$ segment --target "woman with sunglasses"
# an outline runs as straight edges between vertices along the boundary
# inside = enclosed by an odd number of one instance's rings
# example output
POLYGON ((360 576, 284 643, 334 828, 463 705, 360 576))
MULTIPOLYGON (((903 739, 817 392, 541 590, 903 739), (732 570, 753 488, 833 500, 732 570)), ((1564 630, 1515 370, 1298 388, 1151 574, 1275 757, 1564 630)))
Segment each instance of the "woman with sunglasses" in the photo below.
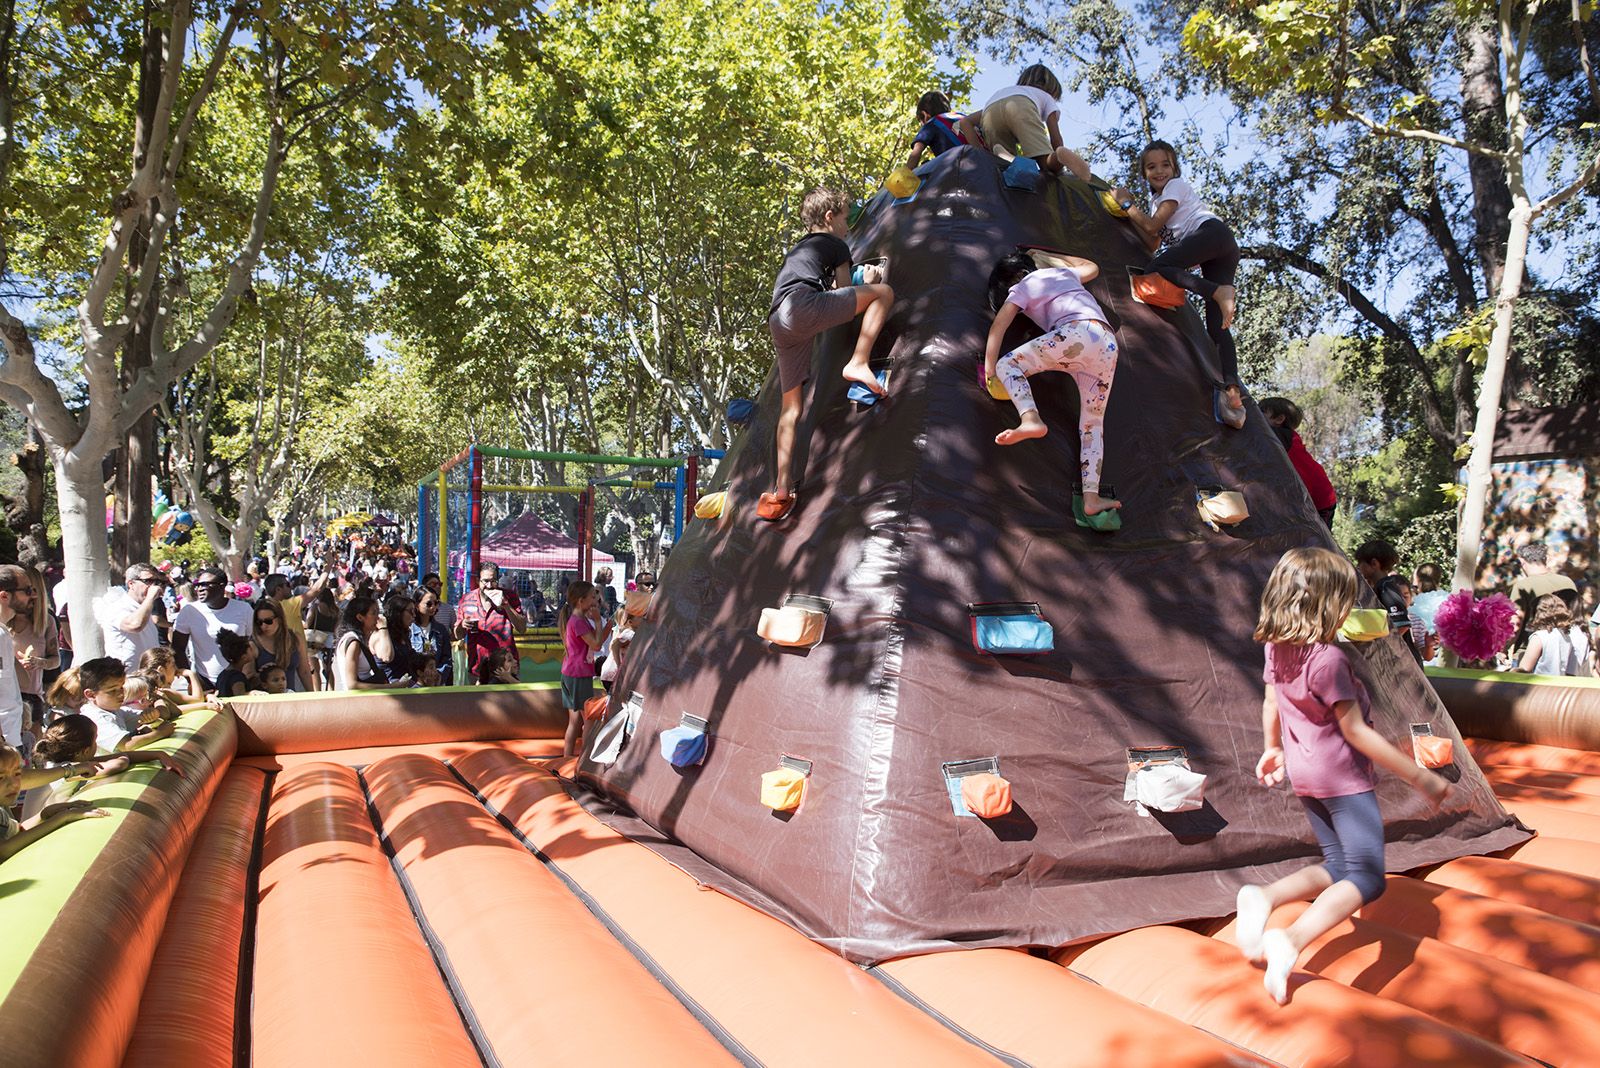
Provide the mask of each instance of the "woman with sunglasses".
POLYGON ((290 690, 309 692, 319 689, 319 680, 303 639, 287 626, 286 617, 281 603, 270 597, 263 597, 255 603, 253 618, 253 638, 256 671, 258 675, 268 664, 278 664, 286 669, 290 690))

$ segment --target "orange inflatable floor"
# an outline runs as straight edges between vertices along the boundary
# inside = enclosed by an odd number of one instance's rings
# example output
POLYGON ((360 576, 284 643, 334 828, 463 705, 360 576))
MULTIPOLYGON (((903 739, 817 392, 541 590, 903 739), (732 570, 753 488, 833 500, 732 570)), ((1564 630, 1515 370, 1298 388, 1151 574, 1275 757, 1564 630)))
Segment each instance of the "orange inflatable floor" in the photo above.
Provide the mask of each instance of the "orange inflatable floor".
MULTIPOLYGON (((548 742, 414 746, 239 761, 229 772, 192 849, 147 985, 126 1064, 380 1065, 721 1064, 1112 1065, 1600 1065, 1600 769, 1564 751, 1494 744, 1484 767, 1506 806, 1544 834, 1503 856, 1467 858, 1389 880, 1387 893, 1308 948, 1283 1008, 1264 994, 1260 972, 1233 948, 1233 922, 1138 930, 1047 954, 991 949, 900 959, 862 970, 743 903, 705 888, 647 848, 613 831, 568 796, 548 742)), ((1283 907, 1274 923, 1287 923, 1303 905, 1283 907)))

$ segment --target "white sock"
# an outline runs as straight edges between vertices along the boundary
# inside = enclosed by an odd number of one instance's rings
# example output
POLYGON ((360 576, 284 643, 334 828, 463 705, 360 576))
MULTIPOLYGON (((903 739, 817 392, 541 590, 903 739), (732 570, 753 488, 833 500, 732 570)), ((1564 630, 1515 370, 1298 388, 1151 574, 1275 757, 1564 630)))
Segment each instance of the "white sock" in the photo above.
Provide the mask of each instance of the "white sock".
POLYGON ((1257 962, 1263 960, 1262 938, 1272 911, 1269 902, 1261 886, 1249 885, 1239 889, 1236 900, 1236 941, 1241 952, 1248 961, 1257 962))
POLYGON ((1283 929, 1273 929, 1265 933, 1261 942, 1266 962, 1264 986, 1267 991, 1279 1005, 1286 1004, 1288 999, 1288 982, 1297 962, 1299 954, 1283 929))

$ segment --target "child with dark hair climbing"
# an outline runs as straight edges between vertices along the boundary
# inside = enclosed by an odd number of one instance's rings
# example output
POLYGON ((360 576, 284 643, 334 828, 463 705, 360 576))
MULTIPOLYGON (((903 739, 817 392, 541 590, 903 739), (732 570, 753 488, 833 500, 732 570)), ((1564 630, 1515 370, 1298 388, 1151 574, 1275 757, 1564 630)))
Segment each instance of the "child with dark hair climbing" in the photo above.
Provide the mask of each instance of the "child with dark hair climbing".
POLYGON ((1069 171, 1080 180, 1087 181, 1091 173, 1088 165, 1078 154, 1065 147, 1059 127, 1061 86, 1055 75, 1044 64, 1033 64, 1021 71, 1015 85, 1001 89, 993 95, 981 110, 970 113, 957 122, 957 132, 968 144, 985 145, 1004 160, 1019 156, 1033 159, 1042 170, 1052 173, 1069 171))
POLYGON ((38 772, 24 771, 21 752, 0 742, 0 863, 31 843, 75 820, 110 815, 106 811, 87 803, 74 801, 49 806, 36 817, 19 821, 12 812, 19 795, 26 785, 41 785, 61 776, 56 774, 29 783, 30 776, 37 778, 38 772))
POLYGON ((1311 456, 1298 432, 1303 420, 1303 413, 1293 401, 1280 397, 1270 397, 1260 401, 1259 406, 1287 453, 1293 467, 1306 489, 1319 515, 1331 531, 1337 506, 1337 494, 1324 468, 1311 456))
POLYGON ((956 129, 963 115, 951 112, 949 98, 942 92, 936 90, 923 93, 916 106, 916 116, 919 126, 905 164, 906 168, 913 169, 918 165, 925 151, 934 158, 961 145, 956 129))
POLYGON ((1266 645, 1262 715, 1264 745, 1254 773, 1263 786, 1275 787, 1287 777, 1307 814, 1324 861, 1266 885, 1246 885, 1237 894, 1236 940, 1246 959, 1266 962, 1265 988, 1280 1005, 1288 1001, 1288 980, 1305 946, 1381 895, 1385 889, 1384 830, 1374 790, 1374 762, 1414 786, 1437 810, 1449 789, 1447 780, 1422 767, 1371 728, 1369 695, 1353 669, 1350 656, 1334 639, 1356 601, 1360 580, 1343 556, 1327 549, 1303 548, 1286 551, 1266 583, 1255 639, 1266 645), (1309 899, 1313 902, 1288 928, 1265 929, 1274 909, 1285 903, 1309 899))
POLYGON ((590 582, 580 580, 571 584, 567 591, 567 618, 563 629, 565 654, 561 667, 562 695, 568 718, 564 739, 563 756, 576 755, 583 726, 582 710, 585 704, 594 694, 595 669, 593 659, 603 641, 612 631, 612 620, 606 620, 597 628, 590 618, 599 601, 598 591, 590 582))
POLYGON ((1149 213, 1136 206, 1129 191, 1120 187, 1114 192, 1152 252, 1161 249, 1146 267, 1147 272, 1158 274, 1177 286, 1205 299, 1205 325, 1221 365, 1222 380, 1214 384, 1213 412, 1217 421, 1236 429, 1244 426, 1245 414, 1231 329, 1236 310, 1235 272, 1241 255, 1230 228, 1201 202, 1193 187, 1182 176, 1174 147, 1165 141, 1153 140, 1140 152, 1140 170, 1153 194, 1149 213))
POLYGON ((817 187, 805 194, 800 213, 807 232, 786 255, 774 285, 768 323, 776 350, 782 399, 775 435, 776 459, 772 491, 760 495, 757 516, 768 521, 779 521, 791 511, 797 497, 792 461, 795 432, 803 406, 803 386, 810 376, 813 339, 825 330, 863 317, 853 352, 842 376, 882 396, 886 391, 868 364, 871 352, 892 308, 894 295, 877 266, 867 271, 864 285, 851 286, 852 253, 843 238, 848 234, 849 199, 842 192, 817 187))
POLYGON ((1117 363, 1117 343, 1103 311, 1083 285, 1098 275, 1098 265, 1084 258, 1066 257, 1069 267, 1038 269, 1028 255, 1018 252, 1002 258, 990 276, 990 299, 997 312, 988 334, 985 356, 985 375, 1001 381, 1020 415, 1020 426, 996 435, 996 444, 1009 445, 1048 434, 1027 379, 1046 370, 1071 373, 1078 386, 1080 399, 1078 418, 1083 510, 1088 519, 1121 508, 1120 502, 1100 496, 1103 455, 1103 421, 1117 363), (1007 330, 1020 311, 1046 332, 1002 356, 1000 352, 1007 330))

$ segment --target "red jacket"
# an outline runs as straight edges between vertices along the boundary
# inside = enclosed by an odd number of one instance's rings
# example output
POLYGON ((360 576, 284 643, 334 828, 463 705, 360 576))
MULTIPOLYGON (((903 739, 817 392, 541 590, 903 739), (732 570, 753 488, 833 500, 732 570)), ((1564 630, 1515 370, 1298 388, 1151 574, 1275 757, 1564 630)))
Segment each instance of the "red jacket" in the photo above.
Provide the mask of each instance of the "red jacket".
POLYGON ((1321 510, 1332 507, 1337 503, 1337 495, 1322 465, 1309 454, 1299 433, 1292 431, 1288 455, 1295 470, 1306 487, 1316 509, 1321 510))

